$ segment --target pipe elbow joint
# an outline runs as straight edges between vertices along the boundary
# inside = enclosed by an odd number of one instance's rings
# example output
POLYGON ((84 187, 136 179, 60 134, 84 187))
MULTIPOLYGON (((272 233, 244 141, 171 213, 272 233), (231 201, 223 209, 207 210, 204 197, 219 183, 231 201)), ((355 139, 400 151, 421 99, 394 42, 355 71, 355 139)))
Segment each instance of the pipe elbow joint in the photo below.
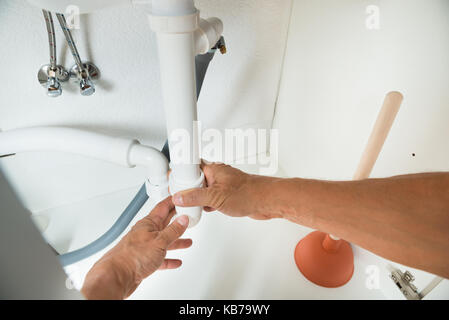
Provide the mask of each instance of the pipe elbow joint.
POLYGON ((148 178, 146 182, 147 193, 151 198, 155 198, 161 200, 168 196, 168 179, 167 175, 169 167, 167 158, 158 150, 154 148, 142 145, 138 142, 135 142, 129 150, 128 159, 130 166, 145 166, 148 170, 148 178))
POLYGON ((195 38, 196 54, 204 54, 208 52, 212 48, 216 45, 223 33, 223 24, 221 20, 217 18, 213 17, 214 18, 202 19, 200 20, 199 27, 194 33, 195 38))

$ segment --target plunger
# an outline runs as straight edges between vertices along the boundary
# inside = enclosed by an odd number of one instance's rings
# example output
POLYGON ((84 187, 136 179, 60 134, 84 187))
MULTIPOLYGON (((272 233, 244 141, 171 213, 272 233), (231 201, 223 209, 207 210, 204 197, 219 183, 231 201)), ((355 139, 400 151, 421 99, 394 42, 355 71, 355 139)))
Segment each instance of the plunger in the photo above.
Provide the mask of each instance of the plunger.
MULTIPOLYGON (((335 236, 318 231, 309 234, 298 243, 295 249, 294 256, 296 264, 301 273, 310 281, 320 286, 331 288, 340 287, 347 283, 352 277, 354 269, 354 261, 353 252, 350 244, 346 241, 335 236)), ((394 91, 387 94, 384 101, 356 171, 352 180, 362 180, 368 178, 377 159, 398 112, 403 99, 402 94, 394 91)))

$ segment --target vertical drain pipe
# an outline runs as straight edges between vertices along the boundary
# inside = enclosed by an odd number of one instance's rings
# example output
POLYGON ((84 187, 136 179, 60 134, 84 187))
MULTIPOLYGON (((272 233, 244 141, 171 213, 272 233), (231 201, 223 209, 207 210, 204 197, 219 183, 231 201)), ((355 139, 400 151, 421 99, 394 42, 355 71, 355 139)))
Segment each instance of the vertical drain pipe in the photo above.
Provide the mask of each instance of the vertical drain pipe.
MULTIPOLYGON (((197 119, 196 85, 195 72, 195 58, 196 52, 194 32, 199 28, 199 11, 195 8, 193 0, 153 0, 150 21, 151 28, 156 33, 159 55, 162 92, 165 112, 172 171, 169 184, 171 194, 184 190, 203 186, 204 176, 199 167, 199 146, 198 135, 194 123, 197 119)), ((187 215, 189 219, 189 227, 196 225, 201 219, 202 207, 184 208, 177 207, 178 215, 187 215)))

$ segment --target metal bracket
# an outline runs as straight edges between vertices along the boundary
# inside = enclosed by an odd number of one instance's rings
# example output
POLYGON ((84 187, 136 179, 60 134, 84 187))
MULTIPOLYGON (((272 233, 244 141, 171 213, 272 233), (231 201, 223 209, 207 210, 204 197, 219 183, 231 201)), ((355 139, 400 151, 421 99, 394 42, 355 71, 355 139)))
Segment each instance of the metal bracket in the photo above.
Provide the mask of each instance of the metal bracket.
POLYGON ((436 276, 434 278, 426 287, 419 292, 416 286, 412 283, 416 278, 407 270, 404 274, 398 269, 389 264, 387 268, 390 272, 390 277, 408 300, 421 300, 435 288, 439 284, 444 280, 442 277, 436 276))
POLYGON ((404 273, 398 269, 392 268, 391 272, 390 277, 405 297, 406 299, 411 300, 420 300, 422 298, 418 292, 417 288, 412 282, 416 279, 408 270, 404 273))
POLYGON ((402 274, 401 270, 397 269, 390 265, 389 264, 387 268, 391 271, 390 278, 391 278, 407 300, 421 300, 433 290, 439 284, 445 279, 437 276, 423 289, 419 292, 415 285, 412 283, 416 278, 408 271, 402 274))

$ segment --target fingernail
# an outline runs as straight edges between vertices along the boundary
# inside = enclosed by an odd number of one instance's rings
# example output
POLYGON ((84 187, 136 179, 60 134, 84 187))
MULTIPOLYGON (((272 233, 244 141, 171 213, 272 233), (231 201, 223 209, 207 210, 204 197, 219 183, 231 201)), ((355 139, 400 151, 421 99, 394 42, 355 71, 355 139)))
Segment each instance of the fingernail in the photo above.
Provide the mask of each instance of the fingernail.
POLYGON ((189 218, 186 216, 184 215, 179 217, 176 220, 179 224, 183 226, 187 226, 189 223, 189 218))
POLYGON ((173 197, 173 203, 176 205, 183 205, 183 198, 181 194, 180 193, 176 193, 173 197))

